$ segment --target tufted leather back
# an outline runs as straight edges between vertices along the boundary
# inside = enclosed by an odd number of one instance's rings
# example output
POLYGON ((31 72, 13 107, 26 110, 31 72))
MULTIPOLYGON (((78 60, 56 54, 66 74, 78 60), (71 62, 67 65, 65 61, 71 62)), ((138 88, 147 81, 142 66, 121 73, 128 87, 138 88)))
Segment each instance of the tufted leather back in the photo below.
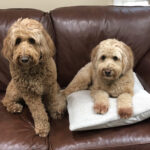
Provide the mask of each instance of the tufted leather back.
MULTIPOLYGON (((55 43, 56 49, 56 54, 55 58, 57 66, 58 76, 58 81, 61 87, 65 87, 72 79, 80 68, 86 64, 90 59, 90 55, 91 51, 99 42, 108 38, 115 38, 120 40, 124 42, 129 45, 132 49, 135 57, 135 63, 134 70, 138 75, 145 88, 150 91, 150 51, 150 7, 136 7, 98 6, 93 7, 83 6, 77 7, 71 7, 55 9, 49 13, 46 13, 38 10, 30 9, 12 9, 0 10, 0 50, 2 47, 2 43, 8 29, 12 23, 16 20, 21 17, 25 18, 26 17, 33 18, 41 22, 52 37, 55 43)), ((0 55, 0 90, 5 90, 7 86, 10 79, 10 75, 8 67, 8 62, 0 55)))

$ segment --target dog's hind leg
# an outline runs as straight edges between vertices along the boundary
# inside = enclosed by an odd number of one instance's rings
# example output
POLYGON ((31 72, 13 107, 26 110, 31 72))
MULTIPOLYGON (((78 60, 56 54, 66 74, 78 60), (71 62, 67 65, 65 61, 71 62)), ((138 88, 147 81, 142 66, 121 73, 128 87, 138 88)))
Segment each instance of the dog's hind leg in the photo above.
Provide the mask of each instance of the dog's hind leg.
POLYGON ((67 88, 61 91, 60 92, 56 83, 51 86, 48 98, 49 100, 49 102, 48 109, 52 118, 56 119, 61 118, 62 114, 63 114, 65 109, 66 109, 66 96, 67 96, 73 92, 81 90, 87 89, 89 85, 91 82, 91 63, 88 64, 82 68, 81 69, 74 78, 68 86, 67 88))
POLYGON ((50 116, 54 119, 60 119, 63 115, 66 108, 66 99, 65 95, 61 92, 58 86, 58 85, 56 81, 52 86, 51 84, 50 91, 47 96, 48 108, 48 112, 49 110, 50 116))
POLYGON ((87 89, 90 84, 91 84, 92 78, 92 65, 93 64, 89 63, 88 64, 81 68, 74 78, 71 82, 66 88, 66 89, 63 90, 63 93, 67 96, 73 92, 80 91, 78 90, 83 90, 87 89))
POLYGON ((14 85, 13 80, 11 80, 6 90, 6 92, 5 96, 2 100, 3 105, 6 107, 8 112, 15 113, 20 113, 22 111, 23 107, 21 104, 17 103, 19 100, 19 98, 21 98, 19 93, 15 86, 15 83, 14 85))

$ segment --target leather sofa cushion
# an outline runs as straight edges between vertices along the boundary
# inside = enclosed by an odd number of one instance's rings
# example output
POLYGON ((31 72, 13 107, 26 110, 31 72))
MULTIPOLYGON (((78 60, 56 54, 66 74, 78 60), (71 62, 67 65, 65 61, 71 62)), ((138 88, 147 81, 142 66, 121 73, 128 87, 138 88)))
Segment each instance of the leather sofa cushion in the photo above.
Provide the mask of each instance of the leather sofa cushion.
POLYGON ((67 116, 62 120, 53 120, 51 123, 51 130, 49 138, 49 141, 53 150, 105 150, 149 150, 150 146, 150 119, 148 119, 142 122, 135 124, 132 125, 113 128, 103 129, 88 131, 77 131, 71 132, 68 127, 69 126, 69 122, 68 121, 67 116))
POLYGON ((47 150, 49 145, 48 144, 48 138, 40 138, 39 136, 35 135, 34 128, 33 120, 29 111, 27 107, 25 106, 22 113, 18 114, 12 114, 8 112, 7 112, 6 108, 2 105, 1 100, 4 95, 4 93, 0 92, 0 150, 29 150, 33 149, 38 150, 47 150))
MULTIPOLYGON (((69 131, 69 126, 68 117, 67 113, 62 120, 51 120, 51 131, 48 138, 41 138, 35 134, 34 129, 33 120, 29 111, 26 105, 21 114, 12 114, 6 111, 5 106, 4 108, 0 102, 0 148, 2 150, 30 150, 32 149, 41 150, 90 150, 88 149, 96 150, 126 150, 133 149, 138 150, 140 149, 145 150, 149 150, 150 144, 150 130, 149 126, 150 122, 150 118, 144 121, 133 125, 114 128, 105 129, 90 131, 73 132, 69 131)), ((4 95, 4 93, 0 93, 0 101, 4 95)))

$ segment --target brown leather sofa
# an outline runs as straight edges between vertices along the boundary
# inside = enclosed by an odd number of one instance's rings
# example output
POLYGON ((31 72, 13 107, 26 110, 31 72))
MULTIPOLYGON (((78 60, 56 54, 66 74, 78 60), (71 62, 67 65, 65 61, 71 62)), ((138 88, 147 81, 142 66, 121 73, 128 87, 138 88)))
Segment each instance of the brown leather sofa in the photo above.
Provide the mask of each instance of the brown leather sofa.
MULTIPOLYGON (((123 41, 132 47, 135 57, 135 65, 134 70, 137 74, 145 89, 150 93, 150 7, 118 7, 108 6, 104 7, 95 6, 91 7, 77 7, 59 8, 49 12, 43 12, 39 10, 29 9, 0 9, 0 48, 1 50, 3 40, 9 27, 17 18, 24 17, 34 18, 41 22, 52 37, 56 46, 56 53, 55 57, 58 73, 58 80, 62 88, 66 86, 71 80, 79 69, 90 60, 91 49, 102 40, 109 38, 116 38, 123 41)), ((68 115, 66 114, 62 120, 51 120, 51 132, 47 138, 41 138, 35 135, 32 117, 26 105, 22 114, 14 114, 8 113, 4 107, 0 103, 0 150, 150 150, 150 120, 148 119, 139 123, 132 125, 120 127, 90 131, 74 132, 69 131, 68 115)), ((6 88, 10 79, 10 75, 7 61, 0 55, 0 100, 4 96, 6 88)))

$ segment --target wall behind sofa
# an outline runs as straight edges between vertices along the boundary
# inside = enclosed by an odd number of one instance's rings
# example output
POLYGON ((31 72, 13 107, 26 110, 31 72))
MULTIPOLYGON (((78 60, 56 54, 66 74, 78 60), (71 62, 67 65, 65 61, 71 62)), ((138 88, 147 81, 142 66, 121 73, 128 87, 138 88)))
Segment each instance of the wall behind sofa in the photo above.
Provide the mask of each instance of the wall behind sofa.
POLYGON ((59 7, 71 6, 84 5, 111 5, 113 4, 113 0, 1 0, 0 5, 0 9, 11 8, 32 8, 39 9, 44 11, 48 11, 59 7))

